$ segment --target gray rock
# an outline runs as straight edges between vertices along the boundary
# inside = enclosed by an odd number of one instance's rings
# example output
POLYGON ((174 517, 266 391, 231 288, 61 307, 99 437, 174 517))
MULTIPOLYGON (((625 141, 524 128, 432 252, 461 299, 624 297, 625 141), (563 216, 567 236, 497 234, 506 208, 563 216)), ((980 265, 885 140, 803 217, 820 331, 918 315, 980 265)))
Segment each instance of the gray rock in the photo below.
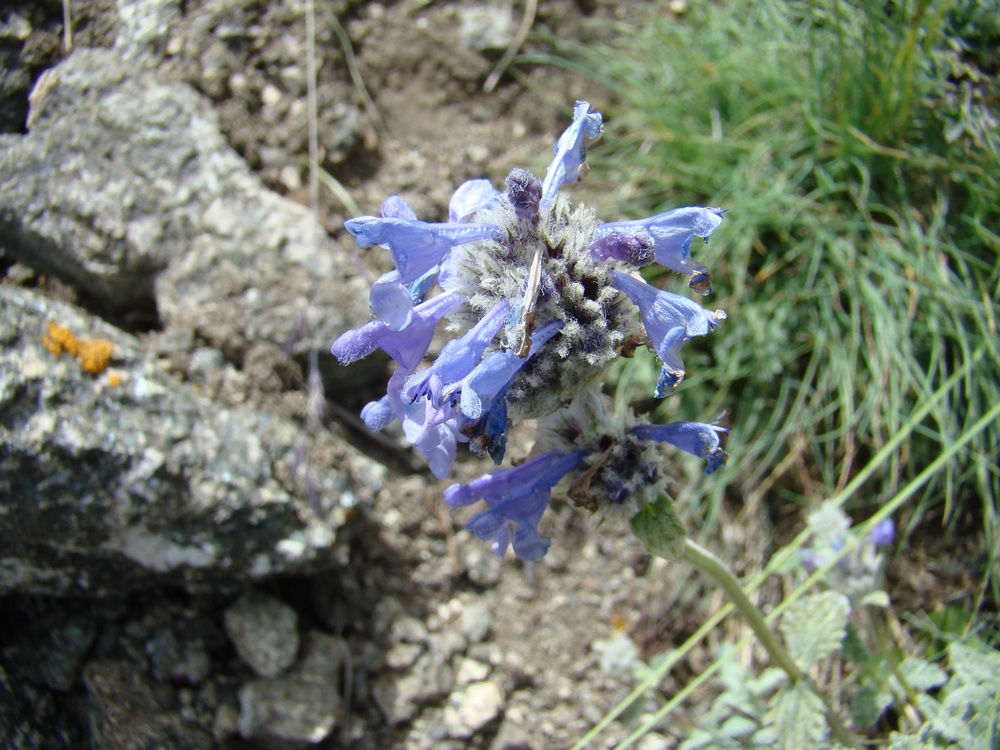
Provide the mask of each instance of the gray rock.
POLYGON ((509 718, 502 721, 498 731, 489 747, 489 750, 534 750, 527 731, 524 728, 511 722, 509 718))
POLYGON ((504 706, 503 692, 499 686, 489 681, 473 682, 451 696, 445 710, 444 719, 449 735, 456 738, 469 738, 498 718, 502 713, 504 706))
POLYGON ((155 678, 163 682, 180 682, 192 685, 200 683, 208 676, 210 668, 210 658, 203 640, 186 638, 180 641, 172 630, 163 629, 155 633, 146 644, 146 652, 150 660, 155 678))
POLYGON ((333 686, 340 685, 345 673, 345 662, 350 660, 349 648, 343 638, 312 630, 307 633, 303 641, 301 658, 295 669, 297 675, 303 680, 333 686))
POLYGON ((83 741, 69 724, 65 716, 57 715, 52 697, 48 692, 10 674, 0 666, 0 746, 20 750, 51 750, 55 748, 70 748, 82 746, 83 741))
POLYGON ((297 674, 284 677, 253 680, 242 687, 239 694, 240 712, 238 723, 239 732, 244 738, 280 744, 280 746, 306 746, 318 743, 328 737, 335 727, 341 707, 338 693, 328 684, 303 680, 297 674))
POLYGON ((339 499, 363 500, 378 491, 385 471, 330 434, 317 435, 309 448, 328 453, 321 465, 312 467, 316 494, 327 501, 322 519, 280 479, 298 462, 303 439, 300 427, 283 418, 246 408, 224 408, 164 373, 154 360, 144 358, 140 341, 71 307, 13 287, 0 286, 0 498, 0 592, 27 591, 64 594, 122 592, 159 581, 188 586, 258 578, 281 572, 304 571, 333 563, 333 537, 347 515, 339 499), (50 321, 57 321, 78 336, 112 342, 112 365, 121 382, 83 372, 79 362, 65 354, 57 358, 41 344, 50 321))
POLYGON ((481 641, 486 637, 493 620, 493 616, 489 607, 481 602, 475 602, 465 606, 462 611, 458 623, 459 630, 472 644, 481 641))
POLYGON ((293 342, 295 354, 315 346, 324 351, 337 334, 368 315, 364 280, 355 279, 353 257, 324 235, 306 208, 268 191, 223 139, 208 101, 185 84, 160 79, 154 71, 136 72, 115 50, 82 49, 42 75, 32 92, 28 135, 6 138, 0 153, 0 242, 24 263, 72 283, 113 310, 156 309, 166 327, 182 325, 238 363, 251 343, 267 342, 282 348, 298 330, 307 333, 293 342))
POLYGON ((225 612, 224 621, 225 629, 242 660, 262 677, 274 677, 292 665, 297 655, 299 646, 299 637, 297 629, 297 612, 276 598, 257 592, 251 592, 239 597, 225 612))
POLYGON ((393 725, 399 725, 413 718, 420 706, 431 703, 448 695, 454 685, 455 679, 450 664, 438 654, 431 652, 424 654, 409 672, 401 675, 391 674, 383 674, 376 679, 372 689, 372 694, 376 704, 388 722, 393 725))

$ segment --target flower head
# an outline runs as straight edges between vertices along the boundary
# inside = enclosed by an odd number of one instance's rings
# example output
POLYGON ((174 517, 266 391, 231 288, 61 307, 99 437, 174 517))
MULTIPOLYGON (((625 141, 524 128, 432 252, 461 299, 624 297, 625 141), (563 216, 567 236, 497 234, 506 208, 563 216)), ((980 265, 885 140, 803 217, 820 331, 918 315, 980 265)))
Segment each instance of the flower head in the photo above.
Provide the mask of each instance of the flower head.
POLYGON ((461 444, 499 465, 505 458, 511 426, 528 419, 536 422, 535 457, 515 468, 497 470, 444 493, 452 508, 485 501, 486 509, 471 517, 467 526, 501 556, 510 546, 521 559, 540 560, 551 542, 536 529, 556 484, 567 477, 567 498, 585 510, 630 517, 661 495, 666 475, 658 444, 665 441, 708 461, 707 474, 723 465, 722 428, 691 422, 649 426, 626 410, 606 408, 599 381, 607 366, 646 340, 664 363, 656 395, 672 393, 685 374, 679 351, 688 339, 706 334, 726 317, 688 298, 654 288, 631 274, 653 261, 691 277, 691 288, 707 292, 710 273, 689 257, 694 236, 707 239, 722 223, 722 209, 695 207, 677 209, 646 219, 602 224, 590 209, 574 207, 558 191, 587 174, 587 142, 601 134, 603 119, 586 101, 575 103, 573 121, 558 140, 553 158, 542 180, 521 167, 510 171, 501 193, 485 180, 469 180, 457 189, 449 202, 447 223, 422 222, 401 196, 391 196, 382 204, 381 217, 363 216, 345 222, 359 247, 386 246, 396 267, 375 282, 369 297, 373 320, 337 339, 331 351, 345 365, 381 348, 399 364, 383 395, 366 406, 361 414, 368 428, 379 431, 398 423, 406 439, 424 455, 435 477, 447 477, 461 444), (423 366, 436 327, 455 333, 434 361, 423 366))

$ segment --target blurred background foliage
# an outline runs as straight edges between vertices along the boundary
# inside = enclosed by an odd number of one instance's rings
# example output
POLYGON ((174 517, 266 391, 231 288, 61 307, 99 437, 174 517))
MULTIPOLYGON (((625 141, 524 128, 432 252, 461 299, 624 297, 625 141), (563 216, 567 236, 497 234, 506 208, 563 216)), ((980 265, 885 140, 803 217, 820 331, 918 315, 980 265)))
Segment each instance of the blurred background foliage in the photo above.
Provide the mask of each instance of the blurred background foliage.
MULTIPOLYGON (((697 524, 712 524, 728 494, 752 513, 763 509, 779 522, 802 505, 838 492, 901 428, 913 428, 912 436, 884 460, 852 502, 856 515, 867 516, 913 478, 1000 399, 998 180, 1000 176, 997 71, 1000 60, 1000 8, 996 2, 905 0, 899 2, 818 0, 807 2, 721 0, 693 3, 682 16, 662 16, 641 29, 625 30, 605 46, 583 46, 549 38, 558 55, 534 59, 573 68, 608 89, 606 134, 589 158, 596 179, 614 186, 614 205, 600 205, 600 213, 633 219, 691 203, 727 207, 726 221, 707 246, 695 245, 691 255, 714 271, 714 291, 703 304, 726 309, 730 318, 710 337, 684 346, 688 377, 674 398, 649 403, 653 419, 710 419, 725 408, 731 409, 730 460, 724 481, 704 481, 695 468, 671 488, 697 524), (957 371, 965 374, 924 420, 909 424, 913 410, 957 371)), ((986 531, 986 556, 971 563, 995 603, 1000 601, 997 573, 1000 425, 994 420, 919 491, 899 522, 907 535, 922 524, 933 535, 986 531)), ((642 352, 619 372, 618 392, 635 401, 648 400, 660 368, 654 357, 642 352)), ((653 283, 682 292, 683 279, 667 274, 653 283)))

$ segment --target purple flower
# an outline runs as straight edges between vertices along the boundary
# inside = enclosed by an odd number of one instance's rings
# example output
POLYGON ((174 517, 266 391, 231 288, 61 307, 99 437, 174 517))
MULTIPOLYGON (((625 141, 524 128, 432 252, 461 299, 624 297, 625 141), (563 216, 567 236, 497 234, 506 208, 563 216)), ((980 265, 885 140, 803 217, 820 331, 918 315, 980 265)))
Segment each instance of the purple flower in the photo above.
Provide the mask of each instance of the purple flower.
POLYGON ((515 555, 526 560, 539 561, 548 550, 551 540, 538 533, 537 525, 547 506, 552 489, 564 475, 579 466, 585 454, 584 450, 569 454, 557 451, 551 451, 517 467, 484 475, 465 485, 454 484, 445 491, 445 502, 452 507, 464 507, 478 500, 484 500, 490 508, 471 517, 465 526, 482 540, 491 540, 494 553, 501 559, 512 542, 515 555))
POLYGON ((465 378, 474 368, 491 342, 504 321, 509 309, 509 303, 505 300, 499 303, 462 337, 448 342, 431 366, 411 376, 406 385, 405 395, 411 402, 421 397, 428 397, 433 405, 441 406, 443 388, 465 378))
POLYGON ((355 237, 359 247, 366 248, 376 245, 387 245, 400 276, 399 283, 407 284, 417 279, 441 263, 452 248, 458 245, 489 239, 498 240, 504 235, 501 228, 491 224, 449 223, 431 223, 401 218, 381 218, 369 216, 363 216, 347 220, 344 225, 355 237))
POLYGON ((582 178, 585 174, 586 145, 584 140, 596 138, 601 132, 603 127, 601 113, 590 113, 590 103, 578 100, 574 106, 574 121, 560 137, 555 148, 555 157, 548 167, 542 185, 540 204, 541 213, 547 213, 554 203, 557 191, 562 185, 582 178))
POLYGON ((655 395, 658 399, 669 395, 684 377, 685 371, 680 355, 680 347, 693 337, 707 335, 726 315, 722 310, 710 311, 688 298, 658 289, 625 273, 612 271, 612 284, 627 295, 639 309, 648 336, 663 364, 663 368, 655 395))
POLYGON ((458 293, 450 292, 438 296, 414 308, 411 323, 403 330, 393 330, 381 321, 374 320, 357 329, 352 330, 340 336, 332 345, 331 352, 342 364, 349 364, 365 357, 380 348, 411 373, 426 353, 431 341, 437 322, 446 314, 463 302, 462 297, 458 293))
POLYGON ((616 232, 641 238, 652 246, 654 259, 657 263, 684 275, 692 276, 691 287, 704 293, 710 292, 710 274, 706 268, 690 259, 690 250, 694 235, 706 240, 721 225, 723 209, 702 207, 687 207, 671 210, 646 219, 605 223, 597 227, 595 237, 599 240, 616 232))
POLYGON ((478 420, 488 411, 493 400, 506 390, 517 373, 540 348, 559 331, 562 325, 559 321, 553 321, 535 332, 528 357, 519 357, 511 350, 496 351, 489 354, 448 393, 453 401, 457 398, 460 405, 459 409, 469 420, 478 420))
POLYGON ((724 464, 728 458, 728 454, 721 449, 720 433, 725 433, 729 430, 717 425, 692 422, 675 422, 662 425, 643 424, 633 427, 631 431, 637 438, 659 442, 666 442, 684 451, 709 461, 704 473, 712 474, 724 464))
POLYGON ((589 246, 588 250, 593 260, 599 262, 612 259, 628 263, 634 266, 639 267, 646 265, 654 260, 652 239, 642 234, 631 234, 615 231, 603 235, 589 246))
POLYGON ((887 518, 877 523, 869 533, 868 538, 875 547, 886 546, 893 542, 895 534, 895 527, 892 519, 887 518))
POLYGON ((464 221, 480 210, 488 208, 494 204, 499 194, 492 186, 489 180, 483 179, 467 180, 454 192, 449 203, 449 221, 454 223, 464 221))

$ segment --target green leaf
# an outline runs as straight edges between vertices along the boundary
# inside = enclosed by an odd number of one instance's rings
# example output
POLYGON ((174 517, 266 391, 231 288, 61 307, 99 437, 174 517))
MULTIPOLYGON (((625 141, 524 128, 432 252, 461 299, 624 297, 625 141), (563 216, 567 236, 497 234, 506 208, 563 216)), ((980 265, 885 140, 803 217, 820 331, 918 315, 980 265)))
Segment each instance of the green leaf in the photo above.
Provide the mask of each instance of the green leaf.
POLYGON ((683 524, 674 507, 673 501, 662 493, 656 502, 643 505, 639 512, 631 518, 630 524, 634 532, 649 553, 672 561, 678 559, 683 555, 685 542, 687 535, 683 524))
POLYGON ((826 739, 827 729, 822 700, 803 683, 796 683, 781 690, 775 697, 769 717, 773 721, 778 737, 778 746, 782 748, 815 748, 826 739))
POLYGON ((955 641, 948 647, 949 664, 957 679, 964 683, 970 683, 982 685, 997 685, 1000 678, 1000 653, 974 641, 969 641, 965 643, 955 641))
POLYGON ((898 732, 891 732, 889 739, 891 743, 886 750, 933 750, 934 745, 926 743, 916 736, 904 735, 898 732))
POLYGON ((795 662, 804 670, 840 647, 845 637, 850 607, 848 598, 834 590, 803 597, 790 607, 782 619, 780 626, 790 653, 795 662))
POLYGON ((857 629, 853 624, 849 624, 847 628, 847 634, 842 647, 842 651, 844 658, 855 664, 866 664, 872 660, 871 653, 859 634, 857 629))
POLYGON ((913 658, 907 658, 900 663, 899 668, 909 686, 916 690, 925 692, 943 685, 949 680, 945 671, 936 665, 921 659, 913 658))
POLYGON ((893 696, 890 692, 880 689, 877 685, 869 683, 861 686, 854 697, 852 705, 852 719, 855 725, 862 728, 872 727, 885 711, 893 702, 893 696))

